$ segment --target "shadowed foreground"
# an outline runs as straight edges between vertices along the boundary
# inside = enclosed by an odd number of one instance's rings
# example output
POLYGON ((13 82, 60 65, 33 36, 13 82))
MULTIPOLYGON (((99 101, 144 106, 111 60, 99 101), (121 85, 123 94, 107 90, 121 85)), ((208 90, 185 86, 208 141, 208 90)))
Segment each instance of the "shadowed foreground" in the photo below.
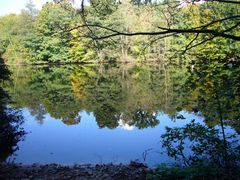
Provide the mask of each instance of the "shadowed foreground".
POLYGON ((42 165, 35 164, 31 165, 9 164, 0 164, 0 179, 82 179, 80 180, 89 179, 121 179, 128 180, 136 179, 140 180, 142 179, 146 179, 146 174, 150 171, 147 167, 139 163, 132 162, 128 165, 121 165, 123 164, 115 165, 110 164, 106 165, 86 165, 64 166, 56 164, 42 165))

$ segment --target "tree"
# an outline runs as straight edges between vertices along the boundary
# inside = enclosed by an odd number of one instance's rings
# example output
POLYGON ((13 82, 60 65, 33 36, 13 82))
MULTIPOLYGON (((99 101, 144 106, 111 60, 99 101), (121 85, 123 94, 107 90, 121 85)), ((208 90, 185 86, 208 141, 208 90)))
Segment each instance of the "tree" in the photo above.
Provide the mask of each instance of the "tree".
POLYGON ((8 94, 3 87, 3 82, 4 82, 10 78, 10 72, 7 68, 6 66, 2 65, 0 67, 0 73, 1 71, 0 78, 0 129, 0 147, 1 145, 0 152, 0 162, 2 162, 6 161, 8 157, 14 153, 17 149, 18 148, 17 144, 23 137, 25 133, 23 129, 22 130, 21 125, 23 122, 23 118, 19 110, 13 109, 15 108, 8 107, 8 104, 10 100, 10 98, 8 94))
MULTIPOLYGON (((157 36, 161 35, 162 38, 166 36, 180 34, 193 34, 196 36, 189 42, 188 46, 192 45, 201 35, 206 35, 207 37, 200 42, 192 46, 196 46, 204 43, 218 37, 229 39, 235 41, 240 41, 239 30, 240 21, 239 8, 240 2, 236 1, 214 0, 216 1, 208 1, 202 4, 197 1, 191 1, 191 3, 187 1, 166 1, 162 3, 158 3, 154 6, 166 6, 166 11, 170 12, 170 17, 166 17, 166 19, 168 26, 164 27, 161 26, 155 27, 155 30, 145 31, 135 31, 129 32, 125 30, 119 30, 115 28, 108 26, 99 25, 99 24, 84 23, 83 26, 87 26, 93 33, 95 29, 101 29, 106 32, 104 35, 95 33, 94 36, 89 36, 95 40, 99 40, 108 39, 117 36, 135 36, 142 35, 157 36), (183 27, 177 25, 175 20, 179 14, 178 11, 182 11, 186 7, 192 6, 193 5, 206 12, 210 11, 213 15, 211 19, 207 19, 198 26, 194 26, 194 23, 189 25, 191 26, 183 27), (216 15, 218 14, 223 14, 220 16, 216 15)), ((84 12, 82 15, 84 16, 85 22, 88 22, 84 12)), ((179 18, 184 21, 184 14, 179 18)), ((87 10, 82 6, 81 12, 87 10)), ((138 5, 141 1, 137 1, 138 5)), ((107 12, 106 10, 103 12, 107 12)))
POLYGON ((200 166, 198 165, 207 166, 220 167, 232 169, 237 167, 239 162, 239 140, 234 140, 235 134, 229 135, 226 139, 221 137, 221 132, 216 129, 207 127, 199 123, 195 123, 194 120, 181 128, 174 128, 166 127, 166 133, 161 136, 162 140, 162 147, 167 149, 168 156, 172 157, 184 166, 200 166), (186 148, 192 151, 187 154, 185 150, 186 148))
POLYGON ((66 62, 72 60, 69 52, 70 48, 69 42, 72 34, 68 31, 74 24, 75 12, 70 4, 64 1, 64 3, 59 4, 49 3, 45 4, 37 17, 35 22, 32 36, 29 36, 26 45, 30 52, 30 57, 33 61, 54 62, 64 61, 66 62))
POLYGON ((35 18, 37 12, 33 5, 34 4, 28 3, 27 6, 27 10, 22 10, 20 14, 18 15, 11 14, 0 18, 1 28, 0 32, 1 30, 0 41, 1 41, 0 54, 5 60, 8 63, 19 63, 24 62, 26 57, 27 58, 29 53, 27 48, 26 47, 26 41, 31 37, 32 37, 33 26, 35 18))

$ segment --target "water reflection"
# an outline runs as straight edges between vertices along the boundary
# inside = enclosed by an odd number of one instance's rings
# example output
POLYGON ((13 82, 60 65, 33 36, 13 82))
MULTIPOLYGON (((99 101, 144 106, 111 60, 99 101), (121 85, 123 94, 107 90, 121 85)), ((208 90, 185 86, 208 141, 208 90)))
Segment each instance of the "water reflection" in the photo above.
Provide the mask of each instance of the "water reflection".
POLYGON ((184 107, 202 115, 205 119, 206 125, 198 123, 194 120, 182 127, 178 128, 170 127, 166 127, 166 133, 161 135, 162 141, 162 147, 166 149, 169 156, 173 157, 186 166, 194 167, 195 166, 204 166, 236 170, 240 165, 240 146, 239 137, 240 99, 239 68, 240 62, 238 59, 229 57, 226 59, 215 59, 201 58, 193 64, 193 68, 190 75, 186 81, 185 86, 188 96, 184 103, 184 107), (233 127, 237 131, 229 131, 229 126, 233 127))
POLYGON ((40 67, 37 68, 29 67, 20 68, 19 72, 11 77, 15 80, 9 86, 9 90, 15 101, 14 106, 20 108, 26 107, 30 109, 32 115, 34 115, 39 123, 43 123, 44 114, 49 113, 53 118, 60 119, 67 125, 80 123, 79 111, 93 112, 99 127, 117 128, 121 123, 136 127, 140 129, 148 127, 155 127, 160 122, 155 118, 160 111, 174 117, 177 111, 177 107, 181 107, 183 95, 179 90, 184 83, 185 78, 183 70, 177 72, 173 69, 167 69, 162 66, 150 66, 144 65, 134 66, 130 65, 126 66, 122 65, 117 65, 113 66, 107 65, 87 65, 83 66, 40 67), (11 88, 15 83, 15 89, 11 88))
POLYGON ((7 102, 9 102, 9 97, 7 93, 3 88, 4 79, 5 80, 9 79, 10 72, 8 70, 6 66, 1 65, 1 61, 0 63, 0 93, 0 162, 6 161, 10 155, 12 155, 18 148, 17 144, 22 138, 25 133, 23 129, 21 129, 21 125, 23 121, 20 111, 9 107, 7 106, 7 102))
MULTIPOLYGON (((33 160, 29 161, 20 156, 19 162, 29 162, 40 161, 34 157, 34 152, 38 152, 40 157, 46 162, 69 162, 69 160, 63 161, 62 154, 75 154, 79 162, 95 162, 90 151, 96 153, 98 157, 108 154, 115 154, 120 160, 126 152, 128 157, 117 162, 121 162, 136 158, 146 160, 150 156, 155 159, 154 163, 171 162, 166 156, 160 156, 164 148, 170 157, 177 159, 181 158, 183 164, 190 166, 197 162, 204 162, 208 159, 221 165, 227 164, 223 160, 232 159, 237 160, 238 142, 232 141, 240 138, 235 132, 239 132, 240 99, 239 62, 230 58, 230 60, 210 60, 202 58, 194 64, 192 69, 160 65, 107 64, 95 65, 80 65, 20 67, 12 67, 12 80, 5 86, 15 103, 10 103, 11 107, 25 108, 26 129, 33 132, 29 137, 30 149, 27 144, 22 144, 22 153, 32 154, 33 160), (63 146, 63 141, 65 146, 70 146, 72 151, 54 147, 63 146), (50 151, 58 157, 41 154, 46 151, 50 151), (51 134, 52 142, 45 138, 46 134, 51 134), (147 154, 149 148, 155 155, 147 154), (33 150, 37 146, 43 152, 33 150), (60 125, 56 120, 63 122, 64 126, 60 125), (120 129, 131 133, 123 133, 120 129), (70 144, 71 138, 76 140, 70 144), (162 146, 159 144, 161 135, 162 146), (85 121, 90 118, 91 123, 85 121), (34 141, 42 143, 33 144, 34 141), (78 155, 80 151, 84 156, 78 155), (79 132, 85 133, 78 136, 79 132), (141 157, 143 152, 145 158, 141 157), (87 143, 83 139, 88 139, 87 143), (188 149, 186 153, 184 149, 188 149)), ((102 162, 114 162, 110 159, 102 162)))
POLYGON ((233 168, 239 166, 240 155, 240 151, 239 136, 233 133, 227 135, 222 132, 218 129, 208 127, 199 123, 196 123, 193 119, 193 121, 180 128, 173 128, 167 127, 166 132, 162 136, 162 146, 167 149, 168 156, 173 157, 181 164, 188 166, 204 165, 211 166, 233 168))
POLYGON ((239 132, 240 128, 239 124, 240 120, 240 80, 240 60, 236 57, 228 57, 224 59, 216 59, 200 58, 193 64, 194 68, 191 74, 186 82, 186 86, 189 93, 188 99, 185 104, 188 109, 194 108, 195 111, 199 111, 205 118, 206 123, 211 127, 220 124, 223 126, 223 124, 232 126, 239 132))

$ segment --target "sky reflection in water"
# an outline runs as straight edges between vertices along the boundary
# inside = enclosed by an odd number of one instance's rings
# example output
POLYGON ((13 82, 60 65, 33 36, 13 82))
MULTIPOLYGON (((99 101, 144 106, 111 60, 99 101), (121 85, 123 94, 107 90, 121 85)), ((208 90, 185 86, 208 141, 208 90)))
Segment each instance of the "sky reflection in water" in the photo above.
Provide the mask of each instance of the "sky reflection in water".
POLYGON ((146 163, 149 165, 153 166, 159 163, 167 163, 172 162, 163 152, 160 142, 160 135, 165 132, 165 126, 176 127, 180 127, 188 123, 193 119, 198 119, 198 122, 202 122, 202 118, 195 116, 195 115, 182 112, 182 113, 188 120, 178 120, 175 122, 170 119, 167 115, 160 113, 157 117, 161 124, 153 128, 140 129, 126 125, 120 124, 118 128, 112 129, 105 128, 101 129, 99 128, 92 113, 88 114, 84 112, 80 112, 81 120, 80 124, 69 126, 65 125, 61 120, 55 119, 48 114, 44 115, 44 122, 41 126, 30 113, 27 109, 23 109, 23 115, 26 120, 24 127, 28 134, 26 135, 25 140, 19 143, 19 149, 16 153, 15 162, 27 164, 36 163, 54 163, 71 164, 80 163, 84 164, 91 163, 128 163, 132 160, 139 160, 144 163, 144 157, 143 153, 147 150, 146 163))
MULTIPOLYGON (((167 156, 166 149, 162 149, 161 137, 166 131, 166 126, 173 128, 186 128, 194 118, 195 122, 208 128, 215 127, 221 131, 220 122, 224 122, 226 134, 240 132, 238 123, 239 111, 237 107, 239 95, 234 95, 238 87, 232 77, 227 82, 224 73, 221 80, 221 75, 208 76, 208 72, 205 68, 199 80, 198 71, 189 76, 186 68, 167 67, 160 65, 151 66, 147 65, 107 65, 63 66, 53 66, 12 68, 12 80, 7 83, 5 88, 13 101, 10 106, 22 110, 24 122, 23 127, 27 134, 24 136, 24 140, 18 143, 19 149, 7 159, 26 164, 37 163, 60 163, 64 164, 109 163, 128 163, 132 160, 138 160, 152 166, 161 163, 172 163, 174 159, 167 156), (231 84, 226 89, 226 82, 231 84)), ((215 148, 216 143, 206 140, 213 143, 211 148, 215 148)), ((185 152, 189 153, 191 151, 186 147, 185 152)), ((202 128, 198 125, 191 128, 202 128)), ((220 142, 217 136, 216 141, 220 142)), ((197 133, 194 138, 198 137, 197 133)))

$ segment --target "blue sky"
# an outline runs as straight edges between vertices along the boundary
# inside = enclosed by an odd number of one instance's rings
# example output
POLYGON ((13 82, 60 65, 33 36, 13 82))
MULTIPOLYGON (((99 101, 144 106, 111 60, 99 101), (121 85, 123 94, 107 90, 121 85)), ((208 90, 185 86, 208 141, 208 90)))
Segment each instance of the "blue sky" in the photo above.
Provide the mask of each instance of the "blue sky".
MULTIPOLYGON (((24 9, 25 7, 25 6, 29 0, 0 0, 0 16, 12 13, 20 13, 21 9, 24 9)), ((51 0, 32 0, 32 1, 36 6, 37 9, 40 9, 44 3, 51 0)))

